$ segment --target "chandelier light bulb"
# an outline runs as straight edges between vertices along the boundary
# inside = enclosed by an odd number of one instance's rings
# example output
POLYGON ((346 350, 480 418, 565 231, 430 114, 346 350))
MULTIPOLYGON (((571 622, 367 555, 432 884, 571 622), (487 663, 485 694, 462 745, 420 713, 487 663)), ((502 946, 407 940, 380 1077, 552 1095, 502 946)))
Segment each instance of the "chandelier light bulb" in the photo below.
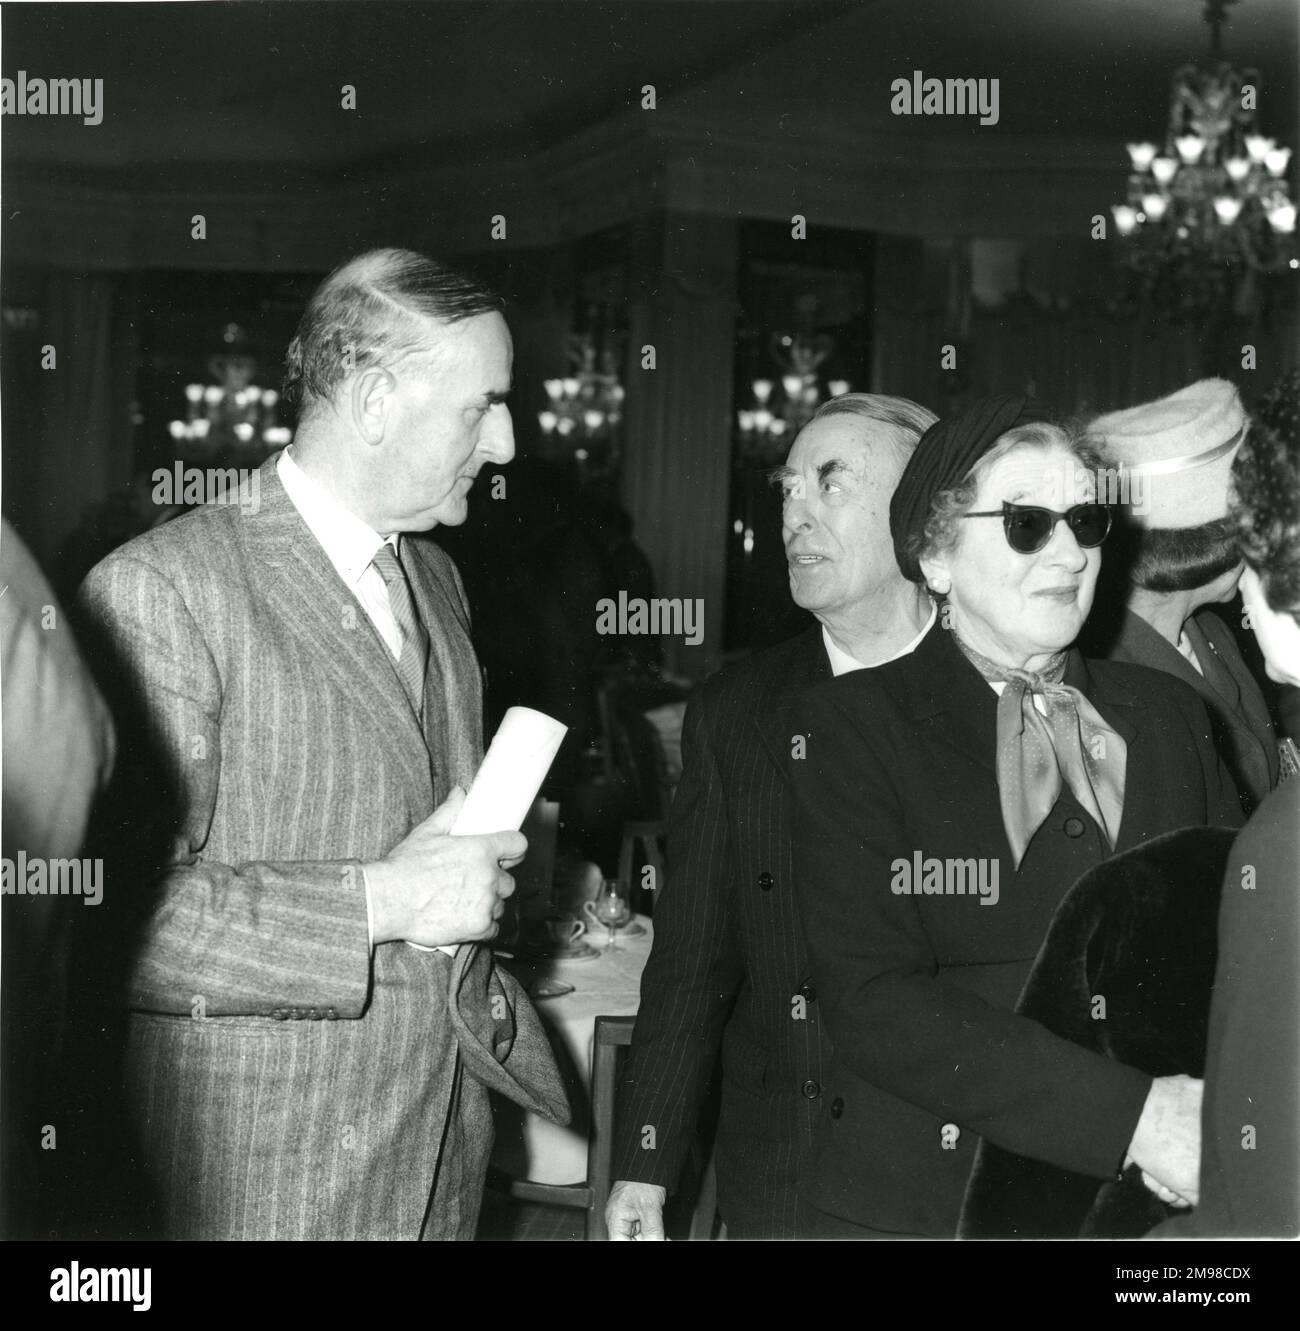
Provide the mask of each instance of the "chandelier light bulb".
POLYGON ((215 407, 221 400, 221 390, 215 384, 211 384, 203 390, 203 400, 211 407, 215 407))
POLYGON ((1138 224, 1138 216, 1135 209, 1127 205, 1113 205, 1112 210, 1117 230, 1121 236, 1127 236, 1133 233, 1138 224))
POLYGON ((574 422, 571 418, 563 417, 557 421, 557 432, 562 436, 566 436, 573 432, 574 426, 574 422))
POLYGON ((205 439, 210 431, 211 421, 205 418, 199 418, 190 423, 190 436, 197 439, 205 439))
POLYGON ((1292 234, 1296 229, 1297 210, 1294 204, 1287 202, 1275 206, 1268 212, 1268 219, 1274 230, 1282 234, 1292 234))
POLYGON ((1230 226, 1234 224, 1241 210, 1242 204, 1241 200, 1225 196, 1219 196, 1214 199, 1213 204, 1216 215, 1220 223, 1226 226, 1230 226))
POLYGON ((239 422, 234 427, 234 432, 237 439, 241 442, 247 442, 252 439, 254 433, 254 429, 253 425, 246 422, 239 422))
POLYGON ((538 416, 539 423, 545 433, 549 435, 556 430, 559 418, 553 411, 541 411, 538 416))
POLYGON ((578 378, 574 377, 566 377, 562 382, 565 396, 571 399, 577 397, 580 389, 580 382, 578 378))
POLYGON ((173 439, 178 441, 184 439, 188 433, 186 422, 179 420, 172 420, 168 426, 169 433, 173 439))
POLYGON ((1275 146, 1275 140, 1258 135, 1250 135, 1245 138, 1245 146, 1250 160, 1256 163, 1262 163, 1267 155, 1275 146))
POLYGON ((1205 139, 1198 135, 1185 135, 1176 139, 1175 143, 1179 156, 1185 164, 1197 164, 1204 152, 1206 145, 1205 139))
POLYGON ((1286 170, 1291 154, 1291 149, 1287 147, 1275 147, 1266 154, 1264 160, 1265 167, 1272 176, 1276 178, 1282 176, 1286 170))
POLYGON ((774 437, 778 437, 784 434, 787 428, 787 422, 783 419, 778 417, 772 419, 768 428, 768 432, 774 437))
POLYGON ((791 374, 782 377, 782 387, 787 398, 793 400, 797 398, 801 391, 802 387, 802 380, 800 376, 791 374))
POLYGON ((766 432, 773 421, 773 414, 765 408, 760 408, 753 413, 753 419, 755 428, 761 432, 766 432))
POLYGON ((1249 158, 1237 156, 1228 159, 1223 163, 1230 179, 1235 183, 1240 183, 1249 174, 1251 162, 1249 158))
POLYGON ((759 379, 752 382, 752 390, 756 401, 760 404, 764 404, 769 400, 773 386, 772 380, 759 379))
POLYGON ((737 418, 739 427, 742 432, 748 434, 754 430, 755 426, 755 415, 754 411, 742 410, 737 413, 737 418))
POLYGON ((192 383, 185 387, 185 395, 187 400, 192 403, 197 403, 202 400, 204 393, 204 389, 202 384, 192 383))
POLYGON ((1156 157, 1151 164, 1151 171, 1158 184, 1167 185, 1172 181, 1178 169, 1178 165, 1174 158, 1167 157, 1156 157))
POLYGON ((544 381, 545 390, 549 399, 553 402, 558 402, 562 396, 564 387, 562 379, 556 378, 552 378, 544 381))
POLYGON ((1131 143, 1126 145, 1135 171, 1142 173, 1148 170, 1158 150, 1155 144, 1145 142, 1141 143, 1131 143))
POLYGON ((588 430, 593 432, 599 430, 603 424, 605 419, 603 413, 598 410, 591 409, 584 412, 583 419, 583 423, 588 430))
POLYGON ((1159 194, 1151 193, 1143 197, 1142 204, 1146 218, 1154 222, 1159 222, 1166 212, 1168 201, 1166 197, 1159 194))
POLYGON ((828 387, 828 392, 831 397, 837 397, 845 394, 850 391, 850 386, 849 381, 843 379, 829 380, 828 387))

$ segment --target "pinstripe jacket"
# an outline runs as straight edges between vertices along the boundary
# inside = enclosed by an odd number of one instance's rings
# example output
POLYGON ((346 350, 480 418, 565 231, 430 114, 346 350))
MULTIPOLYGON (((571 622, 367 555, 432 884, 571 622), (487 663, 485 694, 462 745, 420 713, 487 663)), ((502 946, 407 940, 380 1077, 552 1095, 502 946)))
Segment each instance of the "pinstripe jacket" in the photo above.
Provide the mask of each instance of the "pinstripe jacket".
POLYGON ((413 597, 432 640, 423 734, 385 646, 288 498, 271 459, 261 469, 260 509, 211 506, 154 530, 113 553, 90 573, 80 593, 122 716, 148 749, 135 792, 153 816, 132 828, 163 872, 106 880, 105 891, 130 896, 134 927, 124 995, 131 1011, 125 1053, 128 1111, 168 1237, 285 1238, 472 1238, 491 1139, 489 1087, 557 1120, 568 1112, 550 1051, 530 1003, 480 946, 462 946, 453 958, 392 943, 370 949, 362 862, 379 858, 444 799, 452 783, 469 784, 481 755, 480 682, 460 582, 450 559, 425 538, 407 540, 413 597))
POLYGON ((724 670, 707 682, 688 708, 683 731, 683 772, 669 820, 667 875, 655 904, 655 943, 642 979, 641 1004, 620 1094, 614 1177, 675 1187, 697 1127, 710 1080, 721 1056, 722 1079, 716 1155, 720 1209, 732 1237, 794 1238, 797 1173, 820 1118, 822 1067, 829 1064, 794 894, 784 775, 791 750, 790 705, 809 687, 832 676, 818 627, 724 670))

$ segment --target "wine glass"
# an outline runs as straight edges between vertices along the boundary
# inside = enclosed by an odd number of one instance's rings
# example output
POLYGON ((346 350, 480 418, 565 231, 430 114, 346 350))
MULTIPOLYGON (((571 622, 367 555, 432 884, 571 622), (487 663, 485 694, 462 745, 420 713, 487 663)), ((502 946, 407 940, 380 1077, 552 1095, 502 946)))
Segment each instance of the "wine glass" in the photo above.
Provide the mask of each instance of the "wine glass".
POLYGON ((607 949, 615 946, 615 931, 629 921, 632 915, 627 884, 617 879, 602 879, 600 891, 595 900, 585 904, 584 911, 592 920, 607 927, 609 935, 607 949))

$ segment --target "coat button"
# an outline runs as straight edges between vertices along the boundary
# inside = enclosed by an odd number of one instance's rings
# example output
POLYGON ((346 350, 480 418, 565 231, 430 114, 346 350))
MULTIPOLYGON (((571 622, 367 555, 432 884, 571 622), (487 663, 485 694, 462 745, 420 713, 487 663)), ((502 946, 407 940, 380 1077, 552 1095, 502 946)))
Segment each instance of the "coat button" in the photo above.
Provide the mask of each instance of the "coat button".
POLYGON ((758 885, 761 891, 767 892, 771 890, 774 884, 774 880, 771 872, 763 871, 758 876, 758 885))
POLYGON ((1071 817, 1066 819, 1063 829, 1066 835, 1071 838, 1077 838, 1083 835, 1086 829, 1083 821, 1076 817, 1071 817))
POLYGON ((836 1097, 831 1103, 829 1109, 831 1118, 837 1120, 842 1116, 844 1109, 844 1102, 842 1098, 836 1097))
POLYGON ((815 1001, 816 997, 816 988, 811 978, 807 978, 802 984, 799 990, 800 995, 808 1001, 815 1001))
POLYGON ((801 1091, 804 1097, 811 1100, 817 1098, 821 1093, 821 1088, 819 1083, 813 1079, 809 1079, 804 1081, 801 1087, 801 1091))

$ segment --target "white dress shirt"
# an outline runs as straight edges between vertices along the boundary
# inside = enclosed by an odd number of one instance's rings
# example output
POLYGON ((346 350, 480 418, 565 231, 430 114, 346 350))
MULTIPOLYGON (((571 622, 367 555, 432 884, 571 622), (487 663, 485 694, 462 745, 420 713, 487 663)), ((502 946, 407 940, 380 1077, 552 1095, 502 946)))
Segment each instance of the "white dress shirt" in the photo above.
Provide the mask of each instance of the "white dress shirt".
POLYGON ((1176 645, 1179 652, 1198 673, 1204 676, 1204 671, 1190 639, 1184 630, 1180 630, 1179 638, 1176 645))
POLYGON ((890 656, 879 661, 868 663, 861 662, 837 646, 824 625, 822 629, 823 642, 829 658, 833 675, 838 676, 851 671, 878 666, 910 654, 915 650, 934 624, 937 617, 937 606, 932 603, 929 617, 920 632, 905 646, 890 656))
POLYGON ((301 469, 286 448, 277 462, 277 473, 289 497, 344 582, 357 598, 394 658, 401 659, 401 633, 390 605, 386 583, 372 561, 382 544, 388 544, 398 553, 398 535, 382 537, 367 524, 340 504, 324 488, 301 469))

